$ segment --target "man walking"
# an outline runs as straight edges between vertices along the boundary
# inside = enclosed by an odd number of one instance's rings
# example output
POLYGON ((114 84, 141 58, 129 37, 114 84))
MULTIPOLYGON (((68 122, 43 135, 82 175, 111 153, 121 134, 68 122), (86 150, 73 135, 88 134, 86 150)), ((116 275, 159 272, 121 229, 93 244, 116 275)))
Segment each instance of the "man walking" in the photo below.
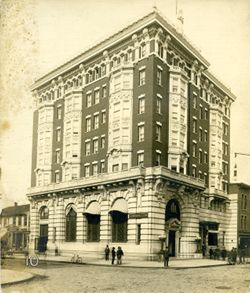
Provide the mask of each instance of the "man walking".
POLYGON ((164 263, 164 267, 168 267, 169 259, 169 251, 167 246, 166 248, 163 252, 164 263))

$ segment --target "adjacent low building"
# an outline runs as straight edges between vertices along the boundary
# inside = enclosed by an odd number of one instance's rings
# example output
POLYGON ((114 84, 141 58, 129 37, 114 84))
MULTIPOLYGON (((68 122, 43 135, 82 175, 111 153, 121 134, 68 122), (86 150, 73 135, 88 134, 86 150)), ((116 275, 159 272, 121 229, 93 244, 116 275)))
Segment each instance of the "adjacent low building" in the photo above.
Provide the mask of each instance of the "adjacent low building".
POLYGON ((208 247, 230 247, 230 239, 228 233, 228 199, 230 134, 230 108, 235 96, 208 69, 209 63, 189 41, 173 27, 155 10, 142 18, 36 81, 32 88, 35 99, 31 187, 28 192, 31 208, 31 228, 30 249, 36 249, 36 243, 53 254, 56 248, 63 254, 76 253, 95 256, 103 254, 105 245, 122 246, 127 257, 154 258, 163 246, 169 245, 170 255, 183 258, 199 256, 202 241, 208 247))
POLYGON ((229 214, 230 220, 228 234, 232 246, 239 248, 240 247, 246 246, 250 248, 250 185, 243 183, 231 183, 229 187, 230 209, 230 213, 229 214))
POLYGON ((1 238, 5 247, 6 248, 16 252, 24 251, 28 249, 29 237, 29 214, 30 206, 29 204, 25 205, 18 205, 16 202, 15 205, 9 207, 3 208, 0 216, 1 230, 1 238))

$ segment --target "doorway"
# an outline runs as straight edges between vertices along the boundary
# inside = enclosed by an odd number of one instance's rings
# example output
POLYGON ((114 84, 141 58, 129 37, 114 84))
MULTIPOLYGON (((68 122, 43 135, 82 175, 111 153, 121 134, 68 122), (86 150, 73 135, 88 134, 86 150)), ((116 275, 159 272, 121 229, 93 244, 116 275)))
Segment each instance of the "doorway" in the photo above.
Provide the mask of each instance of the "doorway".
POLYGON ((169 243, 168 244, 170 257, 171 256, 173 257, 176 256, 176 252, 175 248, 176 244, 176 231, 174 231, 170 230, 169 233, 169 238, 168 236, 169 241, 168 241, 169 243))
POLYGON ((41 252, 45 252, 47 249, 48 233, 48 224, 41 224, 40 227, 40 235, 38 243, 38 251, 41 252))

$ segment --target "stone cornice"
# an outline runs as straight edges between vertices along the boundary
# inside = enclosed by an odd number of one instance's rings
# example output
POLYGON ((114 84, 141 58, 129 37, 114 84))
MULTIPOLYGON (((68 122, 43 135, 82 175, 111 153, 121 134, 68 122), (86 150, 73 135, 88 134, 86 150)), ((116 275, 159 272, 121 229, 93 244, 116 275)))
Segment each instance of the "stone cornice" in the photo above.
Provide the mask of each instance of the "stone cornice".
POLYGON ((167 31, 175 41, 183 47, 196 59, 200 61, 200 63, 207 67, 210 65, 203 56, 199 52, 183 35, 179 34, 175 28, 163 17, 155 10, 142 18, 135 22, 108 38, 89 49, 55 69, 39 79, 31 86, 31 90, 34 90, 47 83, 51 80, 65 73, 89 59, 96 55, 100 54, 105 50, 123 40, 144 27, 153 23, 157 23, 167 30, 167 31))

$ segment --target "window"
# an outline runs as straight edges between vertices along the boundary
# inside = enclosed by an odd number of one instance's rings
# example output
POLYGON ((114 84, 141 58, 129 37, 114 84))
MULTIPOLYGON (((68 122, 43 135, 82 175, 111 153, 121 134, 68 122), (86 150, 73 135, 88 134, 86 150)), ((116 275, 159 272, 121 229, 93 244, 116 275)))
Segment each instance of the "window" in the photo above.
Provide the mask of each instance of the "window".
POLYGON ((18 216, 18 224, 20 227, 22 220, 22 216, 18 216))
POLYGON ((87 165, 84 167, 85 177, 89 177, 90 175, 90 167, 91 166, 87 165))
POLYGON ((106 111, 102 111, 101 116, 101 122, 102 124, 106 123, 106 111))
POLYGON ((60 163, 60 150, 56 150, 55 157, 55 163, 60 163))
POLYGON ((137 224, 136 235, 136 244, 139 245, 141 241, 141 224, 137 224))
POLYGON ((199 119, 203 119, 203 109, 202 105, 200 105, 199 110, 199 119))
POLYGON ((93 152, 94 154, 98 153, 98 139, 94 139, 96 140, 93 140, 93 152))
POLYGON ((157 69, 157 84, 161 86, 162 84, 162 70, 158 68, 157 69))
POLYGON ((89 141, 85 143, 85 155, 88 156, 91 154, 90 147, 90 141, 89 141))
POLYGON ((94 176, 96 176, 98 172, 98 168, 97 163, 93 163, 92 166, 93 177, 94 176))
POLYGON ((208 163, 208 156, 207 152, 204 152, 204 163, 208 163))
POLYGON ((104 173, 105 171, 105 163, 106 162, 102 161, 100 163, 100 173, 104 173))
POLYGON ((24 226, 27 226, 27 215, 24 215, 24 226))
POLYGON ((193 95, 193 108, 195 108, 196 110, 197 106, 197 96, 195 95, 193 95))
POLYGON ((213 233, 209 232, 208 235, 208 245, 215 246, 219 245, 218 244, 218 235, 217 233, 213 233))
POLYGON ((42 206, 44 207, 41 207, 40 212, 40 219, 48 219, 49 217, 49 210, 46 206, 42 206))
POLYGON ((204 119, 207 120, 208 120, 208 109, 205 108, 204 115, 204 119))
POLYGON ((92 131, 91 130, 91 118, 89 117, 90 118, 86 118, 86 132, 92 131))
POLYGON ((195 167, 193 164, 192 169, 192 176, 195 177, 196 177, 197 173, 196 165, 195 167))
POLYGON ((144 141, 144 125, 139 125, 138 128, 138 141, 140 142, 144 141))
POLYGON ((71 242, 76 241, 76 225, 77 215, 73 208, 72 207, 66 216, 66 241, 71 242))
POLYGON ((142 97, 138 99, 138 104, 139 102, 138 109, 138 113, 141 114, 145 112, 145 99, 146 98, 142 97))
POLYGON ((102 136, 101 139, 101 143, 100 147, 103 149, 105 146, 105 136, 102 136))
POLYGON ((159 97, 157 97, 156 102, 156 112, 160 114, 161 114, 162 103, 162 99, 159 97))
POLYGON ((146 56, 146 44, 144 43, 142 44, 141 45, 139 49, 139 58, 142 58, 146 56))
POLYGON ((223 144, 223 155, 228 155, 228 144, 224 143, 223 144))
POLYGON ((112 242, 126 242, 127 240, 127 227, 128 215, 124 213, 118 211, 114 211, 111 213, 112 219, 112 242))
POLYGON ((98 104, 100 100, 100 94, 99 90, 95 90, 97 91, 94 91, 94 104, 98 104))
POLYGON ((197 133, 197 120, 195 119, 193 119, 193 133, 197 133))
POLYGON ((86 105, 87 109, 89 107, 91 107, 92 103, 92 97, 91 93, 88 93, 86 96, 86 105))
POLYGON ((180 86, 181 94, 182 96, 186 96, 186 84, 182 79, 181 81, 181 88, 180 86))
POLYGON ((105 98, 107 95, 107 88, 108 87, 104 86, 102 88, 102 98, 105 98))
POLYGON ((60 181, 60 175, 59 171, 55 171, 55 183, 59 183, 60 181))
POLYGON ((223 135, 227 136, 228 134, 228 125, 225 123, 223 123, 223 135))
POLYGON ((203 132, 202 128, 199 128, 199 141, 202 142, 203 138, 203 132))
POLYGON ((179 82, 178 78, 173 78, 172 81, 172 92, 174 93, 178 93, 178 86, 179 82))
POLYGON ((137 165, 143 167, 144 165, 144 153, 142 152, 143 153, 138 153, 137 156, 137 165))
POLYGON ((164 49, 162 43, 158 42, 158 54, 162 59, 164 54, 164 49))
POLYGON ((161 125, 158 125, 157 123, 156 128, 156 141, 159 141, 160 143, 161 139, 161 127, 162 129, 161 125))
POLYGON ((61 105, 57 107, 56 116, 58 120, 62 118, 62 109, 61 105))
POLYGON ((77 120, 73 120, 73 134, 78 134, 79 132, 79 121, 77 120))
POLYGON ((207 173, 204 173, 204 176, 205 186, 208 186, 208 177, 207 173))
POLYGON ((56 131, 56 141, 59 142, 61 141, 61 130, 59 127, 56 131))
POLYGON ((202 157, 202 152, 203 151, 199 150, 199 163, 201 164, 203 162, 202 157))
POLYGON ((161 153, 160 152, 156 152, 156 166, 160 166, 161 162, 161 153))
POLYGON ((207 130, 205 130, 204 135, 204 142, 207 142, 208 140, 208 134, 207 130))
POLYGON ((145 84, 145 69, 141 70, 139 72, 139 84, 140 86, 145 84))
POLYGON ((99 127, 99 115, 95 115, 94 118, 94 129, 98 129, 99 127))
POLYGON ((193 143, 192 149, 192 153, 193 157, 196 157, 197 151, 197 144, 195 143, 193 143))
POLYGON ((119 170, 119 164, 113 164, 112 167, 112 172, 118 172, 119 170))
POLYGON ((90 242, 98 242, 100 239, 100 215, 92 214, 86 214, 87 222, 87 241, 90 242))

